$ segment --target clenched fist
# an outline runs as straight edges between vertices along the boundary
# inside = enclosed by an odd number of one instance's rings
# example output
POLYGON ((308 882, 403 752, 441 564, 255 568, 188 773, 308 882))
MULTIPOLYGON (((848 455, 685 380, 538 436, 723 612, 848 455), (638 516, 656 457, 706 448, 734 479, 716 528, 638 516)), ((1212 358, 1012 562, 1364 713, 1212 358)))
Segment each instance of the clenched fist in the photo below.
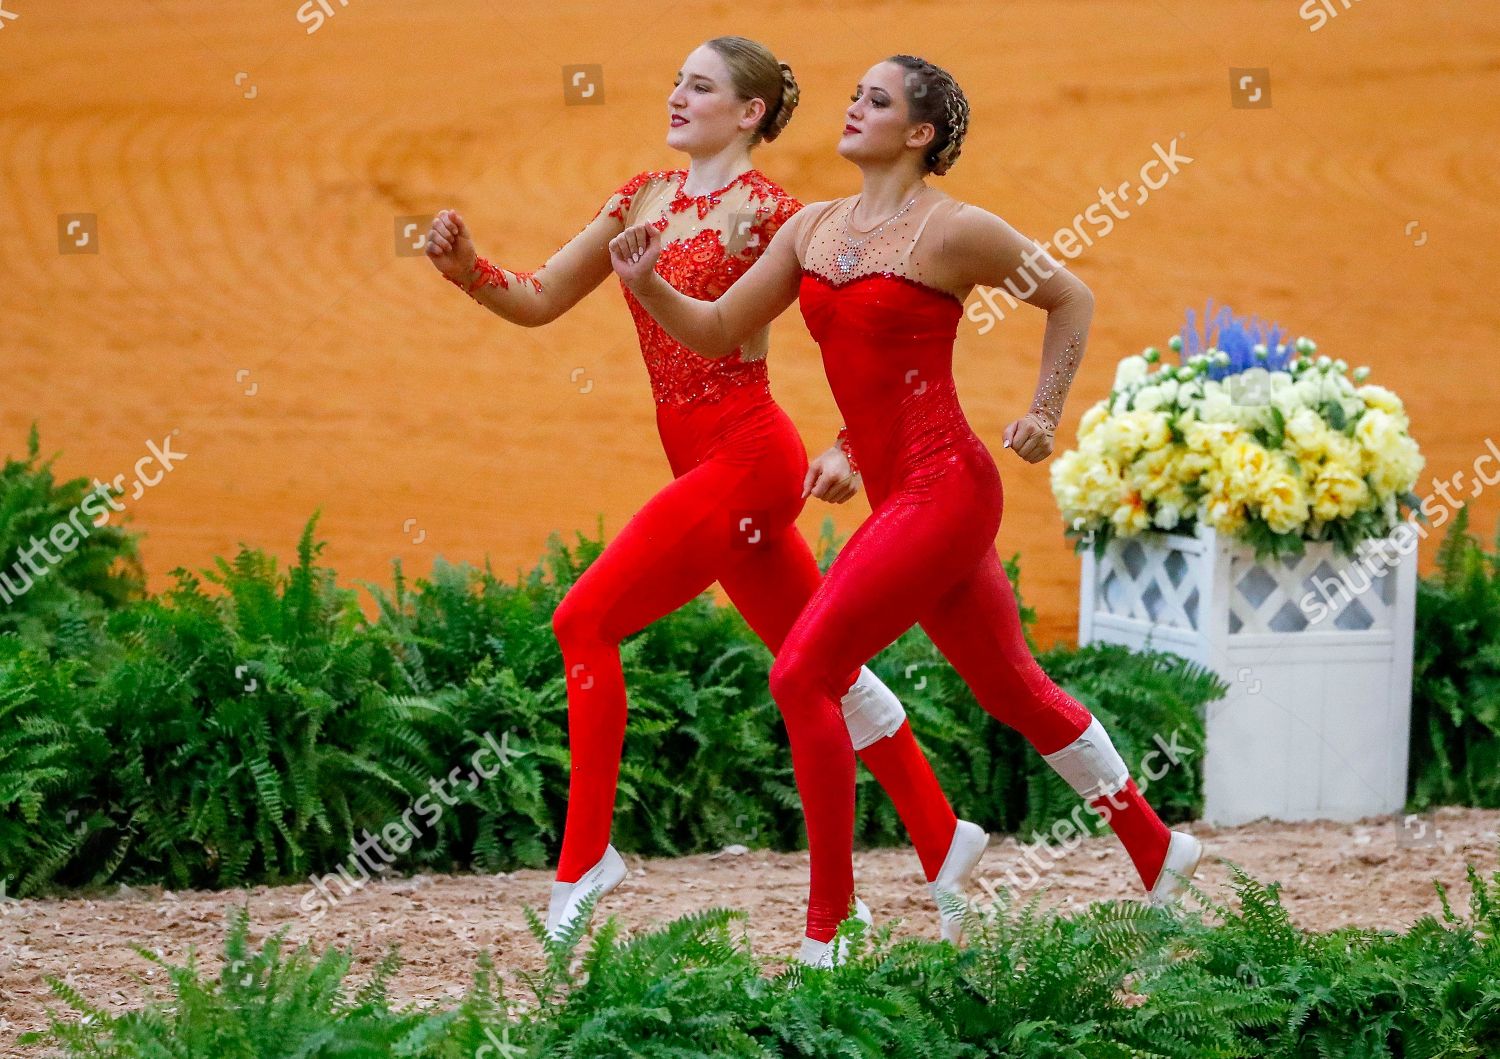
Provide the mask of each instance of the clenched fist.
POLYGON ((1004 444, 1029 463, 1036 463, 1046 458, 1053 451, 1054 427, 1036 412, 1028 412, 1024 417, 1009 424, 1004 431, 1004 444))
POLYGON ((840 448, 832 447, 811 461, 804 480, 803 497, 813 496, 831 503, 844 503, 859 492, 860 476, 852 469, 848 458, 840 448))
POLYGON ((450 279, 461 280, 471 275, 477 257, 477 253, 467 228, 461 216, 454 210, 442 210, 433 220, 427 237, 426 254, 437 269, 450 279))
POLYGON ((609 246, 611 262, 615 272, 628 285, 633 287, 652 271, 663 247, 661 236, 650 224, 641 223, 630 227, 610 241, 609 246))

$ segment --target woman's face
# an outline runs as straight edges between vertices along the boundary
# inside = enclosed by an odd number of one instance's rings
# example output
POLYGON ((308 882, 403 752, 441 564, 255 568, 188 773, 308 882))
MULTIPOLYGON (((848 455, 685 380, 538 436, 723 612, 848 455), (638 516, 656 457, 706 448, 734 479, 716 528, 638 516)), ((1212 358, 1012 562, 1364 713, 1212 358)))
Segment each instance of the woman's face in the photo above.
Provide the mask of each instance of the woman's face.
POLYGON ((912 125, 904 80, 907 69, 895 63, 883 61, 871 67, 856 86, 846 113, 846 124, 838 146, 839 155, 858 164, 898 161, 911 147, 920 147, 930 143, 935 131, 930 123, 912 125))
POLYGON ((726 147, 737 138, 749 135, 765 115, 765 103, 758 99, 740 101, 733 86, 728 65, 714 49, 702 44, 688 56, 677 76, 674 89, 668 98, 669 124, 666 143, 669 147, 691 153, 713 153, 726 147))

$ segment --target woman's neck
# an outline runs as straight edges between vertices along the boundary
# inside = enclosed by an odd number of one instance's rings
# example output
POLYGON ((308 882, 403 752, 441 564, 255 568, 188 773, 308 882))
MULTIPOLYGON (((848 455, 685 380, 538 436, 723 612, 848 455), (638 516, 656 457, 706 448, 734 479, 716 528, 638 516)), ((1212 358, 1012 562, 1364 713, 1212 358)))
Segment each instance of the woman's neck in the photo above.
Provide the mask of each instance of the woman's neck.
POLYGON ((924 181, 925 174, 913 173, 910 169, 903 167, 877 170, 863 169, 863 179, 858 201, 849 218, 851 225, 862 230, 873 227, 903 208, 908 201, 928 187, 924 181))
POLYGON ((739 145, 733 145, 715 154, 692 157, 682 187, 683 193, 690 196, 704 195, 724 187, 737 176, 753 168, 748 151, 739 145))

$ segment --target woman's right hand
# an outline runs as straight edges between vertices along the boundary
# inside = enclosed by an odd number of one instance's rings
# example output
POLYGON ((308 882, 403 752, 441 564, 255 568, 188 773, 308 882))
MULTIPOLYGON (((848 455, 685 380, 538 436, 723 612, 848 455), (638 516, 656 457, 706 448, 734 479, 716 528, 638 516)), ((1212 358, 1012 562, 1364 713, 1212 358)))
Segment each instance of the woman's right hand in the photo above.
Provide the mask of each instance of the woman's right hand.
POLYGON ((634 289, 652 272, 663 248, 663 242, 660 234, 651 224, 641 223, 626 229, 609 242, 611 262, 615 272, 626 284, 634 289))
POLYGON ((454 210, 442 210, 433 220, 427 238, 426 253, 429 259, 444 276, 453 280, 463 280, 471 275, 477 257, 477 253, 467 228, 461 216, 454 210))

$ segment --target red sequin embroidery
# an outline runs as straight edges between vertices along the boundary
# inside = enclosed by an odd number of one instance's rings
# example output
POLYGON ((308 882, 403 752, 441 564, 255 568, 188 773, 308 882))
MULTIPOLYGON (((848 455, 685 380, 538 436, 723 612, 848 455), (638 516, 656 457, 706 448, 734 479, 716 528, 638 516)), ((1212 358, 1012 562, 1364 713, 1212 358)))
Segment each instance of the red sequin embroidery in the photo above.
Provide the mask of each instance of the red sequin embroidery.
MULTIPOLYGON (((679 292, 701 300, 716 300, 754 263, 781 225, 803 205, 757 170, 749 170, 721 189, 697 197, 682 192, 686 169, 641 173, 617 190, 618 203, 608 213, 624 222, 632 199, 654 180, 670 180, 677 186, 663 216, 647 222, 659 231, 665 231, 672 215, 692 209, 700 220, 706 220, 730 190, 743 185, 749 191, 749 205, 720 221, 721 228, 711 223, 686 237, 667 241, 654 269, 679 292)), ((737 387, 751 385, 769 386, 765 358, 743 359, 741 349, 721 358, 706 358, 682 345, 665 332, 622 282, 622 288, 636 327, 656 403, 678 405, 700 400, 716 400, 737 387)))
MULTIPOLYGON (((505 270, 493 264, 483 257, 476 257, 474 266, 475 278, 467 284, 460 280, 445 276, 451 282, 458 286, 472 297, 478 289, 488 286, 497 286, 503 289, 509 289, 509 283, 506 278, 505 270)), ((530 284, 536 292, 540 293, 542 289, 541 281, 536 278, 533 271, 512 273, 519 282, 530 284)))

